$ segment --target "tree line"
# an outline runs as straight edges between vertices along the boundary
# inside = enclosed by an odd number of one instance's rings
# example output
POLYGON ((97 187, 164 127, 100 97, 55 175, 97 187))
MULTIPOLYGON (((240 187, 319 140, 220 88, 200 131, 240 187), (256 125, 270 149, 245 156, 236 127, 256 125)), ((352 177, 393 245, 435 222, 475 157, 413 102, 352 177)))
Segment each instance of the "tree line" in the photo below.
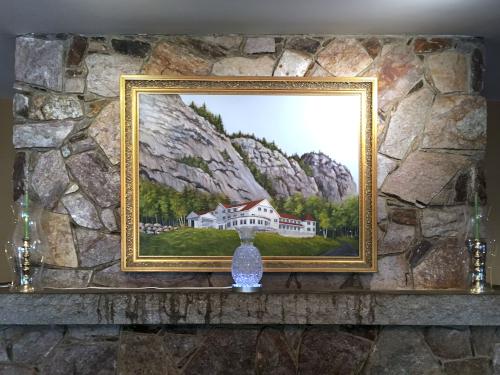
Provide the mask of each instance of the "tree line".
MULTIPOLYGON (((184 226, 186 222, 186 216, 191 212, 213 211, 218 203, 230 203, 229 199, 222 194, 213 194, 201 192, 192 188, 185 188, 179 192, 172 188, 141 178, 140 183, 140 194, 139 207, 140 221, 158 223, 165 225, 184 226)), ((330 202, 323 198, 315 196, 305 197, 300 194, 295 194, 286 198, 272 198, 271 203, 278 212, 290 214, 302 218, 309 214, 317 221, 317 233, 332 238, 343 236, 357 237, 359 233, 359 201, 357 195, 340 202, 330 202)))

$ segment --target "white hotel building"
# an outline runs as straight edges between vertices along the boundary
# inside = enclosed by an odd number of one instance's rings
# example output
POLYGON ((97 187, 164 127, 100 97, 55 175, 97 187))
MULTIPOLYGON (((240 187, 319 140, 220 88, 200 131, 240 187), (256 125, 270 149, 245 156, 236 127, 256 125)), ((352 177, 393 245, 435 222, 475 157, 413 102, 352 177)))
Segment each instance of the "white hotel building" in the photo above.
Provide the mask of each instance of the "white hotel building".
POLYGON ((244 226, 254 226, 264 231, 276 232, 282 236, 299 237, 312 237, 316 235, 316 222, 312 217, 298 218, 292 215, 278 213, 266 198, 261 200, 253 201, 232 205, 219 203, 213 211, 203 212, 191 212, 187 217, 189 227, 197 228, 212 228, 224 230, 234 229, 244 226))

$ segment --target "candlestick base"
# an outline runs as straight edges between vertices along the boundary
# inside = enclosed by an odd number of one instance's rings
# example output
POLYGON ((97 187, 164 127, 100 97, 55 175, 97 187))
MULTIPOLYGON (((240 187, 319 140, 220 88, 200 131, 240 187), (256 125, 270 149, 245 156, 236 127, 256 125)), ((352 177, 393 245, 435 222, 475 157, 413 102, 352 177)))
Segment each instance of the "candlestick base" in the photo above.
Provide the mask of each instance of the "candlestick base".
POLYGON ((487 242, 479 239, 466 239, 466 246, 471 256, 471 269, 470 273, 471 279, 471 285, 470 292, 474 294, 481 294, 487 292, 489 289, 486 282, 486 264, 487 246, 487 242))

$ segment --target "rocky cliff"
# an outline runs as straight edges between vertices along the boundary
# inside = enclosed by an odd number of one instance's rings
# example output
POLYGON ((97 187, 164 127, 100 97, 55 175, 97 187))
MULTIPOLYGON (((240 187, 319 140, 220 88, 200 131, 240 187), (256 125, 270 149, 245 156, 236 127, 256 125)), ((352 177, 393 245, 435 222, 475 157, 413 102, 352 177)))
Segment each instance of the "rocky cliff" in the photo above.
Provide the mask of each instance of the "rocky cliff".
POLYGON ((253 138, 243 137, 232 139, 216 131, 215 127, 202 117, 198 115, 176 95, 141 95, 140 102, 140 171, 143 176, 180 191, 187 186, 211 193, 222 193, 234 201, 250 200, 270 197, 269 193, 258 181, 252 172, 256 170, 270 181, 274 195, 281 197, 287 197, 296 193, 306 196, 320 196, 332 201, 340 201, 346 197, 356 193, 356 186, 348 169, 321 153, 307 153, 301 159, 301 163, 308 169, 307 173, 297 160, 288 157, 278 150, 273 150, 253 138))
POLYGON ((140 173, 150 179, 180 191, 186 187, 195 188, 205 192, 224 194, 232 200, 237 201, 249 200, 261 198, 269 198, 269 194, 259 185, 250 171, 243 162, 241 157, 232 145, 228 137, 217 132, 211 124, 183 103, 178 95, 140 95, 140 173), (194 165, 188 161, 196 160, 198 166, 194 165))
POLYGON ((339 201, 353 195, 357 194, 357 188, 352 176, 348 168, 341 164, 336 162, 326 155, 322 153, 316 153, 312 152, 303 155, 301 158, 304 164, 308 165, 312 170, 313 175, 319 191, 323 197, 331 201, 339 201))

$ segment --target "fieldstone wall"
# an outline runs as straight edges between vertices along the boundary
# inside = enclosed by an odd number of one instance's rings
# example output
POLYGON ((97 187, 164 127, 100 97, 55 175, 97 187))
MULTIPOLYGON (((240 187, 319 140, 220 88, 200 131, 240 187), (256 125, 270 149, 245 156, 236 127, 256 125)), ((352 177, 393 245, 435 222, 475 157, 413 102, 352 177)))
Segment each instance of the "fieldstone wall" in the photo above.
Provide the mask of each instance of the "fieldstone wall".
POLYGON ((60 326, 56 327, 40 326, 13 327, 0 327, 0 373, 26 375, 107 374, 179 374, 339 374, 403 374, 484 375, 500 373, 500 339, 498 327, 419 327, 335 326, 274 326, 262 327, 250 326, 237 328, 192 326, 60 326))
POLYGON ((25 35, 17 38, 16 49, 14 112, 14 145, 18 151, 14 166, 15 200, 24 189, 22 177, 28 169, 32 177, 31 191, 45 208, 45 226, 50 243, 43 280, 45 285, 58 287, 115 286, 126 287, 149 286, 225 286, 231 283, 230 274, 203 273, 151 274, 124 273, 120 272, 119 197, 119 75, 125 73, 180 75, 310 76, 377 76, 379 80, 378 175, 379 272, 372 275, 346 274, 266 274, 263 281, 267 289, 327 289, 350 288, 380 289, 461 288, 466 286, 469 259, 463 247, 464 227, 464 207, 470 199, 473 186, 478 187, 482 201, 486 200, 482 165, 486 142, 486 101, 480 94, 483 84, 483 44, 480 39, 463 37, 379 36, 283 36, 247 37, 234 35, 193 37, 183 36, 125 36, 25 35))

